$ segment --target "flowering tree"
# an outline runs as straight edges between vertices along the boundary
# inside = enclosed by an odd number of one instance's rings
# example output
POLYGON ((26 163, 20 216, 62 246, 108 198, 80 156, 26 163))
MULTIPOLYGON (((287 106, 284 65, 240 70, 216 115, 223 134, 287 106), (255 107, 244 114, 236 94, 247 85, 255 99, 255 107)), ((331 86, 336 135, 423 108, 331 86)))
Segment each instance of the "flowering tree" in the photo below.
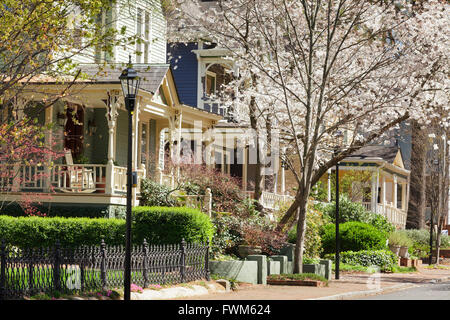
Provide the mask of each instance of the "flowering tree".
MULTIPOLYGON (((26 109, 32 109, 32 115, 37 116, 56 102, 74 93, 74 83, 86 76, 79 71, 77 61, 92 59, 100 52, 112 55, 114 46, 133 41, 133 37, 127 37, 124 30, 114 30, 114 22, 107 13, 111 11, 113 2, 106 0, 3 0, 0 6, 0 153, 2 192, 11 192, 7 183, 20 183, 19 170, 20 165, 44 164, 49 167, 57 155, 52 149, 52 144, 44 137, 49 129, 33 122, 34 117, 26 117, 26 109), (44 85, 38 85, 47 82, 58 84, 50 90, 44 85), (37 103, 28 103, 33 100, 37 103)), ((24 203, 30 203, 31 199, 28 195, 24 203)))
MULTIPOLYGON (((44 171, 34 172, 22 172, 21 167, 25 165, 28 166, 45 167, 50 168, 55 160, 62 156, 62 153, 53 150, 53 146, 45 142, 45 135, 51 130, 50 126, 41 127, 27 118, 23 118, 19 121, 15 122, 4 123, 0 125, 0 192, 3 194, 14 192, 19 185, 25 185, 28 181, 39 180, 49 178, 49 174, 44 171)), ((27 215, 43 215, 33 204, 39 203, 46 199, 44 195, 36 193, 23 193, 22 198, 19 203, 24 211, 27 215)), ((3 199, 0 199, 0 211, 4 204, 3 199)))
POLYGON ((265 107, 265 112, 270 113, 287 148, 284 158, 297 180, 298 190, 294 201, 280 222, 279 228, 297 220, 297 238, 295 272, 301 272, 303 247, 308 199, 312 187, 328 169, 363 146, 380 137, 407 119, 414 118, 426 125, 435 115, 435 108, 448 105, 448 14, 449 4, 440 0, 414 3, 334 0, 325 1, 317 0, 269 0, 235 1, 220 1, 206 13, 195 15, 199 10, 180 10, 187 18, 178 20, 188 26, 194 20, 198 30, 220 45, 228 49, 240 68, 240 77, 233 85, 240 89, 235 94, 234 105, 245 109, 253 103, 265 107), (336 132, 344 132, 345 138, 338 151, 334 153, 337 142, 335 138, 336 132))

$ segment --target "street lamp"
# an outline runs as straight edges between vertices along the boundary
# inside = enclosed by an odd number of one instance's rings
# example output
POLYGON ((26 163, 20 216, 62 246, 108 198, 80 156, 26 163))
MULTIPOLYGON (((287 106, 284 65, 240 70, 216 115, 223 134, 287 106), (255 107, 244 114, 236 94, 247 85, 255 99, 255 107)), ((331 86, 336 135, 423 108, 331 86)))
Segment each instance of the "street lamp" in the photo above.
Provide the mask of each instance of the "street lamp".
POLYGON ((125 100, 125 106, 128 112, 128 142, 127 175, 127 191, 126 214, 126 234, 125 255, 125 259, 124 263, 125 267, 124 274, 124 300, 130 300, 131 274, 131 220, 132 198, 132 186, 133 188, 132 179, 133 175, 132 170, 132 117, 136 102, 136 97, 139 89, 140 79, 136 71, 132 68, 131 61, 131 57, 127 68, 123 70, 119 78, 121 83, 123 93, 125 100))
MULTIPOLYGON (((430 210, 430 240, 429 238, 430 246, 429 265, 433 264, 432 263, 433 251, 433 236, 434 216, 434 210, 436 206, 435 205, 430 208, 433 210, 430 210)), ((438 175, 440 174, 439 169, 439 161, 440 160, 437 159, 433 160, 433 165, 434 173, 435 171, 438 175)))
MULTIPOLYGON (((335 205, 335 241, 336 245, 335 250, 335 279, 338 280, 339 278, 340 256, 340 246, 339 223, 340 218, 339 215, 339 162, 336 162, 336 191, 335 189, 336 194, 335 205)), ((334 157, 337 157, 340 151, 342 145, 342 141, 344 136, 342 132, 339 129, 335 134, 335 140, 336 144, 334 148, 334 157)))

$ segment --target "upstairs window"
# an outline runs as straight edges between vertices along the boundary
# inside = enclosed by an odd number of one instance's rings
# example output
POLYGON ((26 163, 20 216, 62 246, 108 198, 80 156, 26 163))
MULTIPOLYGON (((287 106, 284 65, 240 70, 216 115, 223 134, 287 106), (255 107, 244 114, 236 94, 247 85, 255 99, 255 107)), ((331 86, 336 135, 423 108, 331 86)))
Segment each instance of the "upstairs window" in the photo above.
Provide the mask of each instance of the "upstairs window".
POLYGON ((137 11, 137 27, 136 29, 139 40, 136 43, 136 59, 137 63, 150 63, 150 58, 151 36, 151 13, 145 10, 138 8, 137 11))
POLYGON ((205 80, 206 78, 205 93, 208 96, 214 96, 216 93, 216 74, 212 72, 208 71, 206 73, 205 80))

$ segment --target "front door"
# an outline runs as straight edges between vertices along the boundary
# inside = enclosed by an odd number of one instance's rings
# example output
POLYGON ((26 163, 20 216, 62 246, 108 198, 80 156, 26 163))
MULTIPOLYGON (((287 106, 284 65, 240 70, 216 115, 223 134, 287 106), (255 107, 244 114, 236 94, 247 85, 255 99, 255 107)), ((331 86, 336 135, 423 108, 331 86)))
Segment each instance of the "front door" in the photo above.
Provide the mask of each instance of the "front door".
POLYGON ((64 135, 65 135, 64 144, 65 149, 69 149, 72 151, 72 155, 74 159, 79 159, 83 152, 83 131, 84 111, 83 107, 78 105, 69 105, 66 112, 67 121, 65 126, 65 130, 64 135))

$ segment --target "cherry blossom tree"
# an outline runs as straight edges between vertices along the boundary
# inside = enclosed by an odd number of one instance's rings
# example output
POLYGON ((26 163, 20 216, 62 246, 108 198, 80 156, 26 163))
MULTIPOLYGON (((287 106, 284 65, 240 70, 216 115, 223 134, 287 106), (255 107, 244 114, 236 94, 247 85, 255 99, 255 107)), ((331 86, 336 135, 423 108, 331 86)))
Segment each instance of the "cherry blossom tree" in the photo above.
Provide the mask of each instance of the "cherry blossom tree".
MULTIPOLYGON (((435 0, 419 2, 398 1, 298 0, 239 0, 219 1, 206 12, 198 3, 180 0, 171 12, 185 28, 177 28, 178 35, 194 32, 229 50, 230 56, 240 67, 240 77, 230 84, 234 87, 233 110, 238 112, 255 105, 274 118, 273 125, 278 128, 287 152, 282 155, 295 176, 298 186, 294 201, 279 223, 279 229, 297 222, 297 242, 294 268, 295 272, 301 272, 307 206, 311 189, 327 171, 331 167, 360 148, 383 136, 407 119, 415 119, 425 126, 438 116, 435 109, 448 107, 448 61, 449 7, 447 2, 435 0), (344 133, 344 140, 337 150, 335 137, 338 132, 344 133)), ((439 125, 448 126, 448 119, 443 117, 439 125)))

